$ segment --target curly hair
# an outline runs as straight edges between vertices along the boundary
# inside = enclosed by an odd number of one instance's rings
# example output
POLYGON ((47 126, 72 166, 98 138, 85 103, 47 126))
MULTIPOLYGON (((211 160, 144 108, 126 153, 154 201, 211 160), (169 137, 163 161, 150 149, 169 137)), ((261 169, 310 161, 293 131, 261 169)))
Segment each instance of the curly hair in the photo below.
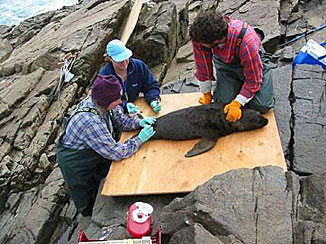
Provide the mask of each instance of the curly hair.
POLYGON ((211 10, 198 14, 190 28, 189 34, 191 39, 196 42, 206 43, 210 43, 216 40, 220 40, 227 36, 228 30, 228 22, 221 12, 212 10, 211 10))

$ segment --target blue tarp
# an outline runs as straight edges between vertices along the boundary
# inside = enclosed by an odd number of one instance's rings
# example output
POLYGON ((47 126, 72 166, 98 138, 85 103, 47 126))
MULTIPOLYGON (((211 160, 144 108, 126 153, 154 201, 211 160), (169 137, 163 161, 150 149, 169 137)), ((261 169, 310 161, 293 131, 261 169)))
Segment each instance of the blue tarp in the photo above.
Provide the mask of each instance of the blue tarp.
MULTIPOLYGON (((321 56, 317 58, 310 55, 305 48, 302 48, 299 52, 295 57, 292 63, 292 69, 294 70, 296 65, 299 64, 306 64, 319 65, 324 69, 326 69, 326 65, 321 62, 320 60, 324 59, 326 56, 326 55, 321 56)), ((322 42, 324 43, 319 43, 319 45, 324 46, 326 45, 326 42, 322 42)))

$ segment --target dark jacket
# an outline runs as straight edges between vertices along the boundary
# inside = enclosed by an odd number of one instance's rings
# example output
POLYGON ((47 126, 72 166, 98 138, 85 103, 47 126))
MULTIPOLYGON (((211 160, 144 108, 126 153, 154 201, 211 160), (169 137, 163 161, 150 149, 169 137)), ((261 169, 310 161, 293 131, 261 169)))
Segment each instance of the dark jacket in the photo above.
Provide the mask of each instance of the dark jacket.
POLYGON ((123 89, 122 106, 126 112, 126 106, 127 102, 134 102, 138 97, 141 91, 144 95, 148 103, 149 103, 156 99, 160 99, 160 91, 159 86, 157 81, 148 67, 144 62, 138 59, 134 58, 130 58, 127 70, 127 81, 123 82, 121 78, 117 75, 111 63, 105 65, 102 69, 99 74, 102 75, 112 75, 116 76, 119 80, 123 89))

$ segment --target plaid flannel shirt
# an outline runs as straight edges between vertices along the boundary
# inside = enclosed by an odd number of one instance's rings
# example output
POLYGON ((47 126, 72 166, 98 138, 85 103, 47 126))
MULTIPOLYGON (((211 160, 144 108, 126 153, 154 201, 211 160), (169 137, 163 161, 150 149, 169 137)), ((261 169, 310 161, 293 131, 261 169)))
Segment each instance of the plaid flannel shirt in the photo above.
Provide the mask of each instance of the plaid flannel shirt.
MULTIPOLYGON (((215 47, 211 49, 205 48, 199 43, 192 41, 193 49, 196 66, 196 71, 195 75, 198 80, 203 82, 215 80, 213 73, 212 55, 216 55, 222 62, 228 64, 232 63, 236 56, 236 41, 242 29, 243 22, 239 20, 233 20, 229 17, 227 17, 229 24, 227 39, 225 45, 221 48, 215 47)), ((249 24, 247 30, 243 38, 239 51, 239 59, 242 66, 245 78, 246 79, 239 94, 250 100, 260 88, 260 84, 262 83, 263 75, 263 65, 259 54, 259 50, 261 45, 261 41, 252 27, 249 24)))
MULTIPOLYGON (((60 141, 64 147, 79 150, 91 148, 104 157, 110 160, 117 161, 129 157, 137 151, 142 144, 138 136, 128 140, 124 143, 117 142, 113 139, 112 134, 113 127, 109 117, 101 113, 99 107, 93 103, 91 98, 86 98, 80 103, 74 111, 66 129, 66 133, 60 141), (90 112, 81 112, 74 115, 77 109, 86 107, 94 108, 98 111, 100 115, 96 115, 90 112)), ((121 106, 116 106, 113 112, 113 118, 119 128, 125 131, 132 130, 140 128, 140 119, 135 116, 131 118, 125 115, 121 106)))

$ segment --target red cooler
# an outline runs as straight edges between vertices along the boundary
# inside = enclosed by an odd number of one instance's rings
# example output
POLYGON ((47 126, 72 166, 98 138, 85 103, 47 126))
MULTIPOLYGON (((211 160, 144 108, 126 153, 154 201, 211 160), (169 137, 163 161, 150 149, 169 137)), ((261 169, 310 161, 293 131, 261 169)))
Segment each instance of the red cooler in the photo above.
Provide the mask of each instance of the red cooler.
POLYGON ((132 237, 135 238, 140 238, 144 236, 149 235, 151 230, 151 220, 153 209, 153 207, 149 204, 141 202, 135 202, 129 207, 128 218, 127 226, 127 230, 132 237))

